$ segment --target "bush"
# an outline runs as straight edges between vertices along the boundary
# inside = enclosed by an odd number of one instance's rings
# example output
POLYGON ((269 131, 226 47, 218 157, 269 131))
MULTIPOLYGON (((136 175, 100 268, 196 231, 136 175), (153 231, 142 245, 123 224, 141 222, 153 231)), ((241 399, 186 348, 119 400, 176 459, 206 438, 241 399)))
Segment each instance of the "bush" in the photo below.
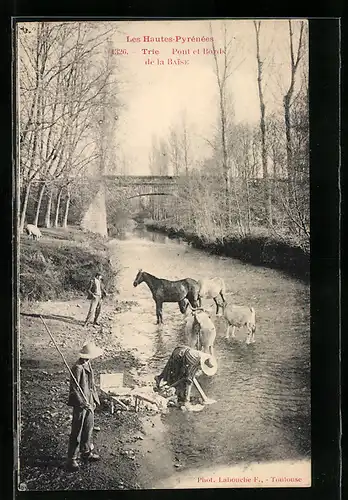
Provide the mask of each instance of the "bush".
POLYGON ((80 239, 84 238, 85 242, 62 239, 60 233, 58 237, 43 238, 40 242, 30 240, 24 236, 21 240, 19 278, 19 291, 21 299, 34 300, 45 300, 70 297, 86 293, 86 289, 89 281, 95 272, 99 271, 103 273, 106 288, 110 293, 114 291, 116 272, 112 269, 106 247, 98 241, 94 241, 94 235, 77 233, 80 239))
POLYGON ((294 276, 308 281, 309 277, 310 260, 309 253, 299 246, 294 244, 278 240, 267 236, 253 235, 242 237, 238 235, 231 235, 224 237, 222 241, 214 240, 210 240, 179 228, 173 228, 169 224, 163 223, 152 222, 145 225, 149 230, 163 232, 168 234, 169 238, 182 238, 196 248, 209 251, 214 254, 219 255, 223 255, 234 258, 260 266, 260 265, 285 271, 294 276))

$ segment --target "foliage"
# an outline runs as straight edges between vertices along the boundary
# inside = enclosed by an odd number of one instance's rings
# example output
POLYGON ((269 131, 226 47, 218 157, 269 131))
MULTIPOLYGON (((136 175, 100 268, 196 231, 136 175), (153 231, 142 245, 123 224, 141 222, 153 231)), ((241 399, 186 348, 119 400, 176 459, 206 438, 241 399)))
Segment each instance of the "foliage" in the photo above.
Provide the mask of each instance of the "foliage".
POLYGON ((148 221, 146 225, 148 229, 161 232, 168 234, 170 238, 182 238, 196 248, 207 250, 214 254, 236 258, 254 265, 260 265, 273 268, 280 269, 292 275, 305 280, 309 280, 309 253, 299 246, 294 242, 277 239, 266 234, 262 228, 252 234, 242 237, 237 233, 231 234, 221 238, 217 238, 213 236, 209 237, 205 234, 201 235, 172 224, 168 221, 161 222, 153 221, 148 221))
MULTIPOLYGON (((282 243, 299 247, 308 255, 310 238, 309 195, 309 143, 308 80, 306 76, 306 60, 308 51, 304 21, 289 21, 286 26, 288 41, 288 62, 284 57, 289 79, 285 86, 275 89, 281 106, 270 115, 264 92, 272 76, 272 47, 265 51, 263 22, 254 23, 255 52, 249 52, 255 63, 255 82, 259 88, 260 123, 251 124, 235 121, 233 104, 238 97, 233 95, 230 82, 234 77, 234 68, 239 65, 244 50, 232 31, 228 31, 226 23, 222 22, 219 35, 225 52, 219 60, 214 53, 212 60, 212 69, 216 77, 217 119, 215 130, 206 140, 211 147, 211 154, 196 168, 185 169, 183 143, 178 140, 181 130, 176 127, 170 129, 167 136, 170 163, 175 173, 179 175, 176 197, 156 199, 152 207, 152 219, 208 241, 220 242, 229 236, 246 239, 262 231, 263 235, 282 243)), ((190 136, 190 130, 185 130, 186 135, 190 136)), ((160 144, 164 138, 157 138, 160 144)))

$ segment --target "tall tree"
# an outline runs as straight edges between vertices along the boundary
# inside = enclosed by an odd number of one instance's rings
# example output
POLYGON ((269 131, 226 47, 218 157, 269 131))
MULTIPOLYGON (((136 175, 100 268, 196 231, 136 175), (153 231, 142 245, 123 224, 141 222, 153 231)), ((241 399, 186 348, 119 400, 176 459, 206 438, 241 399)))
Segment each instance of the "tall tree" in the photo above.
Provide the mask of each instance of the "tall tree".
POLYGON ((264 63, 261 58, 260 51, 260 39, 261 21, 254 21, 255 34, 256 40, 257 77, 258 91, 260 106, 260 121, 261 143, 261 149, 262 165, 264 184, 264 194, 265 198, 264 203, 266 218, 270 227, 272 224, 272 209, 271 194, 268 170, 268 163, 266 141, 266 112, 262 81, 263 73, 263 65, 264 63))
POLYGON ((190 158, 190 137, 188 128, 186 111, 182 113, 182 121, 181 125, 182 129, 181 137, 181 141, 182 158, 185 175, 188 176, 189 172, 190 158))
POLYGON ((168 142, 168 147, 170 162, 172 166, 174 175, 177 176, 180 174, 181 158, 181 152, 180 147, 178 130, 173 126, 170 128, 170 132, 168 142))
POLYGON ((41 186, 36 211, 35 222, 38 222, 38 216, 45 188, 48 187, 48 200, 45 217, 46 221, 50 221, 52 186, 58 186, 57 181, 75 170, 78 163, 94 156, 93 147, 96 148, 96 138, 91 135, 91 125, 100 106, 102 93, 110 83, 110 71, 98 63, 100 47, 105 45, 106 40, 114 33, 116 26, 105 26, 94 23, 70 22, 53 23, 42 22, 31 24, 30 34, 19 34, 19 46, 20 142, 20 174, 22 202, 21 213, 21 228, 23 228, 32 184, 39 180, 41 186))
POLYGON ((297 46, 296 50, 294 40, 293 22, 290 20, 288 21, 290 56, 290 81, 288 89, 283 99, 284 109, 284 114, 286 138, 287 164, 287 169, 290 186, 293 180, 293 169, 294 171, 293 160, 292 135, 291 112, 291 108, 292 100, 295 88, 295 84, 296 76, 299 64, 303 55, 304 41, 304 22, 300 22, 300 27, 297 46))
POLYGON ((226 22, 223 22, 221 28, 221 47, 223 54, 218 58, 218 51, 216 47, 213 34, 212 24, 210 21, 209 26, 210 30, 214 64, 214 70, 217 82, 218 90, 219 114, 219 141, 221 153, 221 163, 225 186, 225 204, 228 224, 231 224, 231 185, 230 164, 227 147, 228 137, 228 132, 231 121, 231 114, 229 111, 229 102, 228 83, 229 79, 240 63, 236 64, 236 60, 238 51, 238 46, 235 38, 229 33, 226 22))

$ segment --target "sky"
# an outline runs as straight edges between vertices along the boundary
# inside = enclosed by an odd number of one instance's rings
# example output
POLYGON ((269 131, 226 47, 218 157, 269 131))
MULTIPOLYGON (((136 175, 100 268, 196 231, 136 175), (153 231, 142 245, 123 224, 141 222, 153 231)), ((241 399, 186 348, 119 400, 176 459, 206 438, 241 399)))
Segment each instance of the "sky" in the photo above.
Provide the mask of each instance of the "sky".
MULTIPOLYGON (((212 49, 211 41, 201 42, 187 41, 188 37, 205 37, 210 38, 209 21, 179 21, 143 21, 121 22, 120 27, 122 32, 113 38, 114 49, 126 50, 128 54, 116 55, 121 83, 121 98, 125 105, 119 116, 119 126, 117 132, 117 141, 120 145, 121 153, 129 161, 129 174, 144 175, 149 173, 148 159, 154 134, 164 138, 168 137, 169 127, 179 122, 184 111, 192 134, 194 158, 197 162, 212 151, 204 138, 211 138, 216 123, 218 104, 218 90, 212 55, 202 55, 203 49, 212 49), (154 42, 143 40, 147 37, 180 37, 179 41, 167 42, 154 42), (189 60, 187 65, 168 65, 168 58, 174 59, 189 60), (160 50, 160 55, 144 55, 141 49, 160 50), (173 54, 172 50, 185 51, 189 49, 190 53, 173 54), (144 64, 149 58, 155 62, 151 65, 144 64), (157 65, 157 59, 163 60, 165 65, 157 65), (193 50, 200 50, 200 54, 193 54, 193 50), (141 41, 132 42, 135 37, 141 41)), ((227 20, 228 32, 232 39, 235 49, 234 71, 229 79, 229 89, 233 96, 235 122, 257 123, 259 119, 259 102, 258 98, 255 31, 252 20, 227 20)), ((262 20, 260 44, 261 56, 265 60, 264 69, 265 96, 267 113, 281 108, 284 91, 289 82, 289 66, 290 62, 288 21, 284 20, 262 20)), ((213 21, 212 25, 215 48, 222 48, 221 21, 213 21)), ((294 26, 295 42, 297 41, 298 26, 294 26)))
MULTIPOLYGON (((223 46, 222 20, 212 21, 212 34, 207 20, 191 21, 114 21, 109 23, 116 25, 117 31, 112 40, 113 50, 112 55, 116 60, 120 92, 119 96, 123 105, 119 112, 115 141, 118 146, 116 163, 122 164, 121 159, 125 159, 129 175, 149 175, 149 156, 154 136, 168 140, 170 127, 180 127, 184 113, 189 131, 193 162, 198 162, 211 155, 212 151, 207 141, 213 139, 217 124, 219 104, 217 79, 214 70, 214 56, 202 52, 213 49, 210 38, 214 37, 215 48, 219 51, 223 46), (174 40, 152 41, 144 37, 162 37, 174 40), (168 64, 169 59, 189 62, 181 65, 168 64), (160 54, 144 54, 144 50, 157 50, 160 54), (197 41, 199 37, 205 37, 207 41, 197 41), (158 60, 164 61, 163 65, 157 64, 158 60), (145 64, 150 59, 154 64, 145 64)), ((228 80, 228 90, 232 97, 235 122, 257 123, 260 117, 258 93, 255 32, 253 20, 225 20, 233 53, 233 70, 228 80)), ((287 20, 261 20, 260 47, 264 73, 263 80, 266 114, 282 110, 282 100, 289 83, 290 71, 289 29, 287 20)), ((300 21, 293 21, 294 40, 296 48, 300 21)), ((219 65, 223 62, 223 55, 218 54, 219 65)))

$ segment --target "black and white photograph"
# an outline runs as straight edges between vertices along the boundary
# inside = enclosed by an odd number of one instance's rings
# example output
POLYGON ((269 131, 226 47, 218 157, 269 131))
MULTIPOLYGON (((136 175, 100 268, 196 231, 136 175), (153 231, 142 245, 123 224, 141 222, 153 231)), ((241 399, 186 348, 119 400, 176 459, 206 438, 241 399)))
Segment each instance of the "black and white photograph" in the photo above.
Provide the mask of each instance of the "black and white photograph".
POLYGON ((232 488, 311 488, 310 210, 309 21, 305 19, 98 20, 34 19, 15 22, 15 98, 16 154, 14 171, 17 209, 16 386, 16 437, 17 489, 21 491, 128 490, 232 488))

